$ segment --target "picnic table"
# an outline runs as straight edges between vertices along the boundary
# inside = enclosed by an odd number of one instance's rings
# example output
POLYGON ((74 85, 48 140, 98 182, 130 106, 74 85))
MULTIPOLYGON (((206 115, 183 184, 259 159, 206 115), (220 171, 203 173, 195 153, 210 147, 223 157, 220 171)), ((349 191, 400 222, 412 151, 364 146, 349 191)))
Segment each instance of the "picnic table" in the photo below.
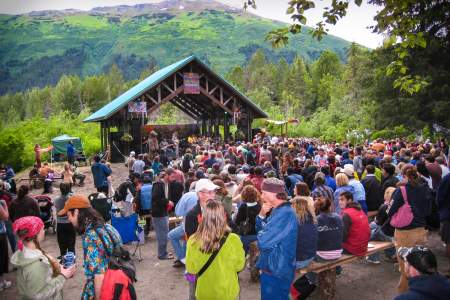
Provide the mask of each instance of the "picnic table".
POLYGON ((336 287, 336 267, 341 265, 350 263, 354 261, 362 259, 368 256, 392 247, 395 245, 391 242, 370 241, 369 243, 368 250, 364 256, 358 256, 347 254, 343 254, 339 259, 326 262, 317 262, 313 261, 307 268, 301 269, 297 271, 297 278, 309 272, 318 273, 318 286, 320 287, 318 290, 319 295, 318 296, 319 299, 324 300, 333 299, 335 295, 336 287))

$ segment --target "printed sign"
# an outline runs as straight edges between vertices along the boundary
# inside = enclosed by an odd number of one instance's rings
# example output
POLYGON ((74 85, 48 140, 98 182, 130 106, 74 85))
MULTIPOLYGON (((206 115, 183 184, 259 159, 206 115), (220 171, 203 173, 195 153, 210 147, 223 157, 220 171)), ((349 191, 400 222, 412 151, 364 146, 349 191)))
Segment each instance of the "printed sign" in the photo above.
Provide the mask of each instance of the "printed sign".
POLYGON ((147 111, 147 106, 145 101, 140 101, 142 102, 130 102, 128 105, 128 111, 131 113, 138 113, 145 114, 147 111))
POLYGON ((199 74, 195 73, 185 73, 183 74, 184 84, 184 94, 200 94, 200 87, 199 74))

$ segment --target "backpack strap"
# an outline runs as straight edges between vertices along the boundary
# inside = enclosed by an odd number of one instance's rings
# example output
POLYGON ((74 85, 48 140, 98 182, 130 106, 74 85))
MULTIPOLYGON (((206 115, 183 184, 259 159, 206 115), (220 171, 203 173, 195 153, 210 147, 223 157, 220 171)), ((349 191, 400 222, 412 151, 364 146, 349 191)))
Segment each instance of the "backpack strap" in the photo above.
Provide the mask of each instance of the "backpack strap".
POLYGON ((406 187, 404 186, 400 186, 400 188, 404 202, 409 205, 408 199, 407 196, 406 187))
POLYGON ((229 234, 228 231, 222 238, 220 241, 220 243, 219 248, 214 251, 207 261, 200 270, 197 274, 197 279, 205 272, 214 260, 217 255, 225 242, 229 234))

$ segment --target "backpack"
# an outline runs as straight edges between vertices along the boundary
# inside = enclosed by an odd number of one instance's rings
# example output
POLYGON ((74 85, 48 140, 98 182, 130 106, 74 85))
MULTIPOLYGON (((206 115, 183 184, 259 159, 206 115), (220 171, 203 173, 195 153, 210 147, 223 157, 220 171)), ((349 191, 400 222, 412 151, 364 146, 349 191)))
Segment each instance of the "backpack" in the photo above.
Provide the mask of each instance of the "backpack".
POLYGON ((110 198, 98 198, 98 193, 93 193, 88 196, 88 198, 92 207, 97 211, 98 211, 103 218, 106 222, 110 220, 111 216, 112 202, 110 198))
MULTIPOLYGON (((136 293, 133 284, 136 280, 136 269, 128 251, 120 245, 117 245, 105 226, 105 230, 109 236, 114 245, 114 248, 111 255, 109 255, 109 264, 104 276, 104 278, 101 289, 100 300, 133 300, 137 299, 136 293)), ((97 233, 105 249, 107 249, 102 233, 96 230, 97 233)))
POLYGON ((407 199, 407 195, 405 186, 401 186, 400 188, 404 202, 405 202, 391 218, 390 223, 393 227, 398 228, 402 228, 407 226, 411 224, 413 217, 412 209, 407 199))
POLYGON ((251 224, 249 220, 249 216, 248 207, 246 203, 246 219, 239 224, 238 225, 238 234, 242 236, 248 235, 254 228, 252 224, 251 224))
POLYGON ((185 155, 183 158, 182 163, 182 171, 185 173, 187 173, 191 167, 191 159, 189 155, 185 155))
POLYGON ((121 183, 118 188, 115 192, 113 197, 115 202, 118 202, 123 201, 126 199, 127 195, 127 189, 130 183, 128 181, 124 181, 126 182, 121 183))

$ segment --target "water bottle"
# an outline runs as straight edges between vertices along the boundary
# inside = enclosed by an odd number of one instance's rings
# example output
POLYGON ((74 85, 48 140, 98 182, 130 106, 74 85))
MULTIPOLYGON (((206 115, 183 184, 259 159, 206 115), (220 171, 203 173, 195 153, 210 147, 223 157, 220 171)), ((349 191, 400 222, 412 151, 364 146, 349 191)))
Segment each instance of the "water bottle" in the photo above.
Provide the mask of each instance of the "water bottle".
POLYGON ((69 251, 63 256, 63 266, 64 268, 68 268, 75 264, 75 258, 76 258, 74 253, 69 251))

